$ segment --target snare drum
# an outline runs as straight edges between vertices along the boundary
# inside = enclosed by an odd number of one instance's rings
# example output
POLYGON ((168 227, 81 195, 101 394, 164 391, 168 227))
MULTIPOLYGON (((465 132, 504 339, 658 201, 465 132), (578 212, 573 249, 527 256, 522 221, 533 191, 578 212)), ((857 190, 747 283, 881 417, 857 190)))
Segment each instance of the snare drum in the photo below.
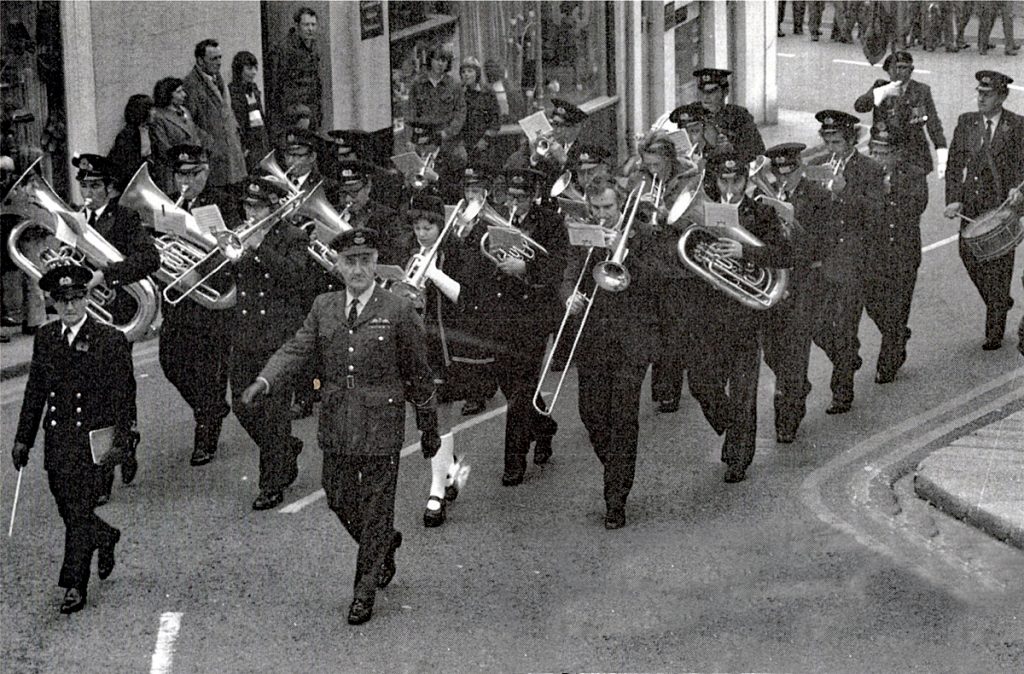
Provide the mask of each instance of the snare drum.
POLYGON ((1024 217, 1020 217, 1009 206, 987 212, 966 226, 962 233, 964 243, 980 262, 986 262, 1009 253, 1024 239, 1024 217))

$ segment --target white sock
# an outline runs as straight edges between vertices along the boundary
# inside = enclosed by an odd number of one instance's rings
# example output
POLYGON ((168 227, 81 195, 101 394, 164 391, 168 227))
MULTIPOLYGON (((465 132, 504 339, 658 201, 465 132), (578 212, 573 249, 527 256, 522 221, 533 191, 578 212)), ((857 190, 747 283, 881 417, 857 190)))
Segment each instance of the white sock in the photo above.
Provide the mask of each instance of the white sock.
MULTIPOLYGON (((443 500, 449 470, 454 461, 454 436, 450 432, 441 436, 441 446, 436 455, 431 459, 432 481, 429 496, 435 496, 443 500)), ((440 509, 438 501, 431 500, 427 504, 428 509, 440 509)))

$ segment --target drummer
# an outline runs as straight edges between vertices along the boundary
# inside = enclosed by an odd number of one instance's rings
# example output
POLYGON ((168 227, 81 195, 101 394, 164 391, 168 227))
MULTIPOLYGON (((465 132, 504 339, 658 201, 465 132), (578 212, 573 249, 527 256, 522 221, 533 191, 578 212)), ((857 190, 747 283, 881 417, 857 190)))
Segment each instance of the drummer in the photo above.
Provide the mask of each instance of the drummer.
POLYGON ((1015 253, 1013 245, 988 250, 973 239, 990 225, 1001 226, 1019 225, 1018 219, 1007 210, 1005 218, 997 214, 987 219, 986 214, 1005 205, 1019 212, 1024 205, 1024 118, 1003 107, 1014 79, 997 71, 983 70, 976 73, 977 111, 962 114, 957 123, 950 148, 946 181, 946 218, 961 217, 959 250, 964 266, 986 305, 985 340, 981 348, 987 351, 1000 349, 1005 330, 1007 314, 1013 303, 1010 293, 1015 253))

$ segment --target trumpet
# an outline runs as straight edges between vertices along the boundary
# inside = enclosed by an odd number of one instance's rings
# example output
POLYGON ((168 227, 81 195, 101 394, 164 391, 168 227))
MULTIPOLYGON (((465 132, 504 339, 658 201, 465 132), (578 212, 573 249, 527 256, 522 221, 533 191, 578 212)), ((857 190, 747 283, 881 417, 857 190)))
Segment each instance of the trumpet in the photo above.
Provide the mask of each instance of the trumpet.
MULTIPOLYGON (((97 231, 81 219, 80 211, 72 209, 60 198, 49 184, 35 169, 42 159, 38 159, 17 179, 4 200, 4 211, 26 218, 12 229, 7 242, 9 252, 15 265, 37 282, 51 267, 61 264, 76 264, 94 271, 126 258, 97 231), (74 242, 65 241, 54 246, 48 241, 34 243, 26 236, 27 230, 39 228, 47 231, 50 240, 66 228, 73 232, 74 242), (39 219, 40 211, 47 216, 39 219)), ((94 319, 112 326, 123 332, 129 341, 135 341, 144 336, 158 313, 159 297, 155 286, 149 278, 123 286, 123 295, 103 283, 89 290, 87 311, 94 319), (121 301, 127 296, 133 301, 132 313, 126 320, 128 306, 121 301)))
POLYGON ((164 289, 165 298, 171 293, 177 293, 174 304, 193 294, 230 262, 237 262, 244 253, 249 241, 255 236, 264 232, 281 220, 292 214, 299 205, 300 193, 292 193, 274 211, 255 223, 245 222, 240 230, 222 232, 217 235, 217 247, 196 261, 164 289))
POLYGON ((572 360, 581 338, 598 291, 621 292, 628 288, 632 278, 623 263, 628 254, 627 245, 646 184, 641 182, 629 195, 615 228, 619 232, 615 248, 606 259, 595 266, 591 274, 594 284, 590 294, 583 296, 584 310, 572 342, 565 366, 556 384, 549 404, 545 405, 542 392, 555 354, 559 348, 572 314, 572 299, 579 296, 581 287, 594 252, 594 247, 589 248, 572 292, 569 297, 565 313, 552 345, 547 354, 532 400, 535 410, 546 417, 552 414, 569 370, 568 365, 572 360))
POLYGON ((418 190, 422 190, 431 184, 437 182, 439 178, 434 168, 435 163, 440 151, 440 146, 424 158, 421 168, 414 174, 410 177, 410 184, 413 189, 418 190))
POLYGON ((550 156, 554 153, 563 152, 562 145, 549 134, 539 136, 535 141, 531 157, 533 163, 537 163, 550 156))

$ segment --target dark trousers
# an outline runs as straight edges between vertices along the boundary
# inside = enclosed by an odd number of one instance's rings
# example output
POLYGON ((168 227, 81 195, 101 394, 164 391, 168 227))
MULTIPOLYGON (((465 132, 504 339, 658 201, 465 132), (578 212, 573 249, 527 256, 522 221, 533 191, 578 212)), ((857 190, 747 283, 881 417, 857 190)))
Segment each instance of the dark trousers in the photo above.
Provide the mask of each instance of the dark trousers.
POLYGON ((207 325, 198 325, 165 318, 161 331, 159 343, 159 360, 165 375, 193 411, 196 424, 195 433, 195 446, 210 451, 215 451, 223 420, 231 410, 226 400, 230 365, 230 338, 218 321, 212 321, 207 325))
POLYGON ((752 461, 755 453, 757 414, 757 395, 760 360, 757 329, 752 320, 731 321, 727 317, 709 320, 712 324, 702 335, 693 339, 693 357, 690 362, 689 377, 690 391, 701 406, 705 417, 718 434, 726 434, 720 459, 725 463, 746 468, 752 461))
MULTIPOLYGON (((802 29, 806 6, 808 3, 804 0, 795 0, 790 3, 792 6, 792 14, 794 31, 801 31, 802 29)), ((786 1, 780 0, 778 4, 778 24, 781 25, 784 20, 786 1)))
POLYGON ((658 316, 659 324, 659 342, 652 367, 651 395, 654 402, 666 401, 679 402, 687 367, 689 332, 698 313, 693 297, 704 297, 706 293, 703 280, 692 277, 674 280, 663 287, 659 296, 658 316))
POLYGON ((259 486, 262 491, 281 491, 295 480, 298 471, 297 458, 302 448, 302 441, 291 434, 291 423, 289 411, 293 389, 289 382, 281 382, 256 406, 243 405, 238 399, 245 388, 254 381, 274 351, 250 352, 234 350, 231 355, 230 380, 235 384, 233 409, 240 423, 259 448, 260 456, 260 471, 259 486))
POLYGON ((335 513, 348 533, 359 546, 354 585, 354 598, 372 602, 375 595, 379 569, 386 559, 395 530, 393 525, 396 487, 399 463, 399 454, 371 456, 324 453, 322 480, 329 508, 335 513))
POLYGON ((833 366, 833 371, 830 384, 834 400, 843 403, 852 403, 854 396, 854 377, 861 364, 858 333, 861 315, 863 311, 862 283, 859 274, 854 278, 837 279, 825 277, 821 309, 815 330, 814 341, 827 355, 833 366))
POLYGON ((1005 330, 1006 316, 1013 303, 1010 293, 1015 256, 1013 249, 1007 254, 987 262, 980 262, 966 246, 961 236, 959 243, 959 253, 968 274, 977 289, 986 306, 986 340, 1001 340, 1005 330))
POLYGON ((631 362, 620 349, 610 353, 581 354, 577 367, 579 386, 578 406, 580 417, 586 429, 595 452, 604 467, 604 497, 608 509, 623 507, 634 480, 638 440, 640 395, 648 364, 631 362))
POLYGON ((1012 7, 1008 1, 987 1, 980 3, 978 38, 979 50, 985 49, 989 43, 991 33, 997 14, 1001 19, 1006 51, 1015 47, 1012 7))
POLYGON ((118 530, 107 523, 94 513, 96 499, 101 489, 103 468, 87 465, 70 472, 47 470, 48 485, 66 529, 63 560, 59 578, 59 586, 63 588, 76 588, 84 594, 87 590, 93 553, 99 546, 112 540, 118 530))
POLYGON ((863 298, 866 312, 879 329, 882 339, 876 368, 879 374, 888 375, 894 374, 906 359, 905 345, 910 336, 908 325, 912 299, 920 260, 920 249, 918 245, 905 259, 889 256, 890 264, 882 268, 877 268, 865 275, 863 298))
POLYGON ((539 339, 510 346, 496 357, 493 369, 498 386, 506 397, 508 410, 506 416, 505 441, 505 468, 517 466, 525 459, 532 441, 539 436, 554 434, 557 426, 554 420, 539 413, 533 406, 533 398, 545 352, 545 342, 539 339))
POLYGON ((825 4, 824 0, 810 0, 807 2, 808 10, 808 28, 811 35, 820 35, 821 21, 825 4))
POLYGON ((808 376, 809 354, 817 320, 824 294, 824 280, 820 268, 793 271, 790 296, 768 314, 763 335, 764 360, 776 377, 774 402, 776 431, 783 434, 794 434, 806 413, 806 399, 812 389, 808 376))

